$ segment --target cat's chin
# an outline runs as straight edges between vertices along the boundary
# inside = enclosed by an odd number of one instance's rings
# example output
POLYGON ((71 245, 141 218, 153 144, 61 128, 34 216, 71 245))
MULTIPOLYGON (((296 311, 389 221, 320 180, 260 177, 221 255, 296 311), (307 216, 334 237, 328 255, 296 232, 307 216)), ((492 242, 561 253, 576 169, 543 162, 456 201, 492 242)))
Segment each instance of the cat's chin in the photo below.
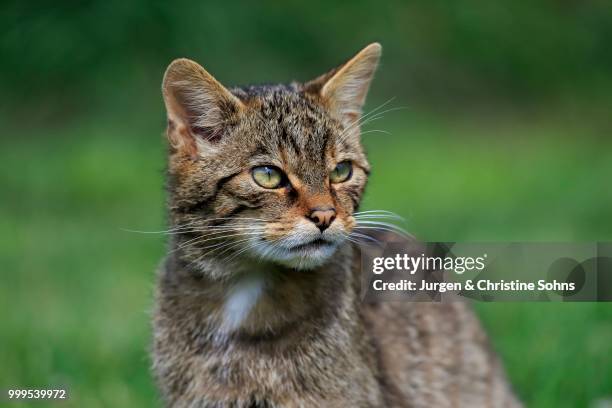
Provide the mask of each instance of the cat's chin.
POLYGON ((257 254, 259 257, 271 262, 284 266, 296 269, 303 270, 315 269, 327 263, 336 252, 338 248, 339 244, 334 242, 318 240, 309 243, 288 248, 277 247, 272 251, 260 250, 257 254))

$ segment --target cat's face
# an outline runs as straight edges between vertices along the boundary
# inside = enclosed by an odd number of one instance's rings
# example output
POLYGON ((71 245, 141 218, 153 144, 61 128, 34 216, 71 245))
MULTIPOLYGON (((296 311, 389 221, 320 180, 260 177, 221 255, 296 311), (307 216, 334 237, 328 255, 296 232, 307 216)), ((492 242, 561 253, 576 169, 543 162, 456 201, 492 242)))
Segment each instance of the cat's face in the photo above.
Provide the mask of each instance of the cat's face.
POLYGON ((176 60, 168 69, 164 82, 164 93, 169 119, 168 137, 171 143, 169 166, 169 203, 173 223, 184 236, 183 243, 192 257, 216 257, 225 259, 258 258, 305 270, 323 264, 350 235, 355 224, 352 214, 357 209, 366 183, 369 167, 360 142, 358 120, 368 87, 380 54, 380 46, 373 44, 337 69, 308 83, 288 86, 264 86, 226 90, 197 64, 187 60, 176 60))

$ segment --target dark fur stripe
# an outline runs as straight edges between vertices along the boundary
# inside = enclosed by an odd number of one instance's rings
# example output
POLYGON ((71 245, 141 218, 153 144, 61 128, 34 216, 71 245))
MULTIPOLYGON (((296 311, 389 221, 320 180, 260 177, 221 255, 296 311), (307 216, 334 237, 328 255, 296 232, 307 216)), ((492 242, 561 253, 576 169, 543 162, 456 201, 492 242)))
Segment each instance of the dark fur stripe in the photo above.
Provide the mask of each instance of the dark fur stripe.
POLYGON ((217 195, 227 182, 228 182, 234 177, 241 173, 237 172, 222 178, 217 181, 215 188, 211 194, 203 198, 202 200, 195 203, 177 207, 176 211, 186 214, 189 213, 199 212, 206 208, 217 196, 217 195))

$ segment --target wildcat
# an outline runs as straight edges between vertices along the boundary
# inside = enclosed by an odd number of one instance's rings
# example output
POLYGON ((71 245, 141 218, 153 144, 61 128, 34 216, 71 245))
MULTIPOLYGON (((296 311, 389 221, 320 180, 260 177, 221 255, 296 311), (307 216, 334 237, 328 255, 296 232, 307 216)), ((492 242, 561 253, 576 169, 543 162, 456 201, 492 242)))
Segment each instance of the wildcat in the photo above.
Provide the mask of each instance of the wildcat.
POLYGON ((397 302, 361 303, 359 297, 359 255, 353 244, 357 212, 370 170, 360 139, 360 119, 367 92, 381 53, 381 45, 371 44, 342 65, 309 82, 227 89, 195 62, 185 59, 174 60, 165 73, 162 90, 167 111, 169 151, 167 180, 170 233, 169 251, 159 272, 153 323, 153 370, 166 405, 172 407, 519 407, 475 316, 464 303, 441 304, 397 302))

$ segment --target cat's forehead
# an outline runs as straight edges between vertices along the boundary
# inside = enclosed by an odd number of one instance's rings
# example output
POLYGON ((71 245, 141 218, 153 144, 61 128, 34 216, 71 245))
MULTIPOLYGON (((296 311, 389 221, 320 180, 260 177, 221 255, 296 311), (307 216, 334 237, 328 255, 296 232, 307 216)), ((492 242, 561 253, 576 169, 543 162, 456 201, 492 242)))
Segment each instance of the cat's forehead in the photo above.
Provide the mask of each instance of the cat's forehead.
POLYGON ((331 118, 324 108, 318 103, 301 92, 296 85, 260 87, 250 89, 241 98, 246 101, 249 107, 247 115, 250 117, 248 122, 254 132, 252 135, 255 143, 259 144, 260 150, 274 153, 282 150, 291 155, 307 156, 314 159, 322 155, 330 143, 334 143, 335 137, 341 130, 338 122, 331 118))
POLYGON ((269 125, 274 125, 274 122, 287 122, 295 126, 312 127, 322 127, 329 126, 330 118, 327 112, 322 105, 302 91, 299 84, 291 84, 287 85, 274 85, 252 86, 232 90, 232 92, 245 102, 258 117, 269 125))

